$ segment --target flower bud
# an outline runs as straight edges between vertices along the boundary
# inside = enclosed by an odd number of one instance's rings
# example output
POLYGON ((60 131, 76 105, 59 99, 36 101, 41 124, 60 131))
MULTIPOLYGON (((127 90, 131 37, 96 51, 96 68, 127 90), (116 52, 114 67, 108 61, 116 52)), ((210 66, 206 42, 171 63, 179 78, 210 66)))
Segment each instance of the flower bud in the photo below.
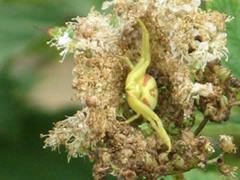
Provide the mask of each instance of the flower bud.
POLYGON ((231 75, 231 71, 228 69, 224 67, 221 67, 218 72, 218 76, 220 79, 223 84, 231 75))

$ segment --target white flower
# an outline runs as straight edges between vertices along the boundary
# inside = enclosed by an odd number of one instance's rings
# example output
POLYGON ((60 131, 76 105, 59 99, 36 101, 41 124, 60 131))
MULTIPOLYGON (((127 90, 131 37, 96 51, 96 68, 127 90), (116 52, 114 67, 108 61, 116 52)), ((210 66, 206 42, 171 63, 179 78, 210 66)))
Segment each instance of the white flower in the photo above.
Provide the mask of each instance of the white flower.
POLYGON ((209 22, 206 22, 204 25, 208 28, 209 32, 214 33, 216 33, 217 28, 216 27, 213 23, 209 22))
POLYGON ((190 94, 194 95, 195 93, 195 95, 198 94, 204 97, 209 97, 207 96, 212 95, 214 94, 213 89, 213 87, 211 83, 202 84, 198 83, 194 83, 190 94))
POLYGON ((193 9, 192 8, 189 4, 184 4, 182 7, 183 10, 187 12, 189 12, 193 9))
POLYGON ((192 0, 191 4, 193 5, 191 6, 195 6, 193 7, 198 8, 201 4, 201 0, 192 0))
POLYGON ((62 59, 60 60, 61 64, 64 60, 69 51, 71 51, 72 48, 71 47, 73 46, 73 42, 71 38, 70 39, 69 34, 68 32, 64 32, 63 36, 60 36, 57 41, 57 48, 60 49, 64 49, 60 52, 60 56, 62 56, 62 59))
POLYGON ((105 1, 104 3, 103 1, 102 8, 100 9, 105 10, 107 9, 114 4, 114 1, 105 1))
POLYGON ((199 51, 202 51, 210 49, 209 48, 208 42, 200 42, 199 44, 198 42, 198 47, 199 51))
POLYGON ((59 46, 64 46, 64 47, 71 43, 72 41, 71 37, 70 39, 69 37, 69 33, 67 32, 65 32, 64 35, 59 37, 58 42, 59 46))
POLYGON ((201 2, 200 0, 192 0, 190 3, 181 5, 177 5, 173 3, 169 3, 168 6, 169 10, 173 12, 173 13, 177 13, 183 11, 187 12, 188 13, 192 11, 197 11, 198 7, 200 6, 201 2))
POLYGON ((115 0, 111 1, 107 1, 103 2, 102 7, 101 9, 104 10, 108 9, 110 6, 117 4, 124 4, 133 3, 133 0, 115 0))
POLYGON ((208 62, 210 62, 216 60, 217 58, 214 54, 207 52, 206 58, 208 62))
POLYGON ((158 4, 159 6, 164 5, 166 4, 166 0, 158 0, 158 4))
POLYGON ((64 60, 66 56, 69 51, 67 48, 65 49, 64 50, 60 52, 60 56, 62 56, 62 59, 60 60, 61 64, 64 60))

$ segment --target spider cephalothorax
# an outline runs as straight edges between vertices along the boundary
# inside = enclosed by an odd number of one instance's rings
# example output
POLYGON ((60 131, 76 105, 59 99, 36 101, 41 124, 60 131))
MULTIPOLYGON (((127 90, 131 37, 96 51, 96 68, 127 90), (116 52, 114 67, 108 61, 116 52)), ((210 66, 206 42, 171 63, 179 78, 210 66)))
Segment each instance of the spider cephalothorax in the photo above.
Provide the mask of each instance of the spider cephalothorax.
POLYGON ((128 58, 124 57, 128 65, 132 69, 128 75, 126 80, 125 87, 127 97, 127 101, 129 105, 137 114, 129 118, 126 122, 130 123, 136 119, 141 115, 143 116, 145 120, 149 121, 154 130, 155 130, 167 145, 168 147, 168 153, 171 149, 171 142, 169 137, 164 128, 160 118, 158 116, 153 110, 157 104, 158 94, 158 90, 156 82, 154 78, 148 74, 146 74, 146 70, 150 64, 151 60, 150 53, 149 38, 149 34, 147 29, 142 21, 138 19, 137 20, 141 27, 143 32, 142 39, 141 55, 140 59, 136 65, 134 66, 128 58))

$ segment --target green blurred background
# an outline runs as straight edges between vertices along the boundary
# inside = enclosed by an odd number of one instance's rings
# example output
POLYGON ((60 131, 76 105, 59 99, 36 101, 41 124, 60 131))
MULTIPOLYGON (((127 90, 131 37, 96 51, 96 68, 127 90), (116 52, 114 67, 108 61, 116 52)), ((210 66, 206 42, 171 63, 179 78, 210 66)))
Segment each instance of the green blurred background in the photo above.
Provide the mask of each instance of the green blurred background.
MULTIPOLYGON (((93 179, 91 173, 92 164, 85 158, 72 159, 68 164, 65 150, 61 148, 60 153, 53 152, 49 149, 43 149, 43 139, 40 139, 40 132, 45 134, 53 127, 53 123, 64 118, 67 115, 71 116, 79 108, 77 103, 71 102, 74 92, 71 88, 73 62, 70 55, 62 64, 58 62, 59 58, 56 48, 50 48, 46 43, 50 38, 38 29, 64 25, 65 22, 76 16, 86 16, 92 6, 99 10, 101 6, 102 0, 0 0, 0 180, 64 180, 68 179, 73 180, 89 180, 93 179)), ((207 5, 203 3, 203 7, 210 7, 229 14, 235 16, 235 20, 228 25, 228 33, 229 39, 228 46, 231 53, 229 62, 224 64, 230 68, 237 77, 240 77, 240 63, 239 59, 240 55, 240 5, 239 0, 215 0, 207 5)), ((203 133, 216 139, 218 134, 230 134, 234 136, 236 144, 239 146, 240 136, 240 120, 239 109, 236 107, 232 114, 232 120, 222 125, 218 125, 209 123, 203 133)), ((207 180, 215 180, 221 178, 215 167, 211 166, 207 171, 194 170, 186 174, 187 179, 196 180, 204 179, 207 180)), ((237 155, 227 157, 227 162, 231 165, 236 166, 240 166, 239 152, 237 155)), ((106 179, 114 179, 111 176, 106 179)), ((217 156, 218 152, 214 154, 217 156)))

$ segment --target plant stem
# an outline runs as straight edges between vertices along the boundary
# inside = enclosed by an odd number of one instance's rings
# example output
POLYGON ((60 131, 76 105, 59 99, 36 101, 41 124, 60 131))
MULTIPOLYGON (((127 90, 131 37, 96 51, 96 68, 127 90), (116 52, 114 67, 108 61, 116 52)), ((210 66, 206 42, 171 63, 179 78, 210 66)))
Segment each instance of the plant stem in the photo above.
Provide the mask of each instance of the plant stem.
POLYGON ((184 177, 183 173, 179 173, 181 174, 172 175, 173 179, 174 180, 186 180, 184 177))
POLYGON ((197 136, 202 130, 205 126, 207 124, 208 120, 207 118, 204 118, 196 130, 195 129, 194 135, 197 136))
POLYGON ((223 156, 223 153, 221 153, 221 154, 216 157, 216 158, 209 160, 208 160, 207 164, 209 165, 216 164, 218 159, 220 159, 218 158, 223 156))

